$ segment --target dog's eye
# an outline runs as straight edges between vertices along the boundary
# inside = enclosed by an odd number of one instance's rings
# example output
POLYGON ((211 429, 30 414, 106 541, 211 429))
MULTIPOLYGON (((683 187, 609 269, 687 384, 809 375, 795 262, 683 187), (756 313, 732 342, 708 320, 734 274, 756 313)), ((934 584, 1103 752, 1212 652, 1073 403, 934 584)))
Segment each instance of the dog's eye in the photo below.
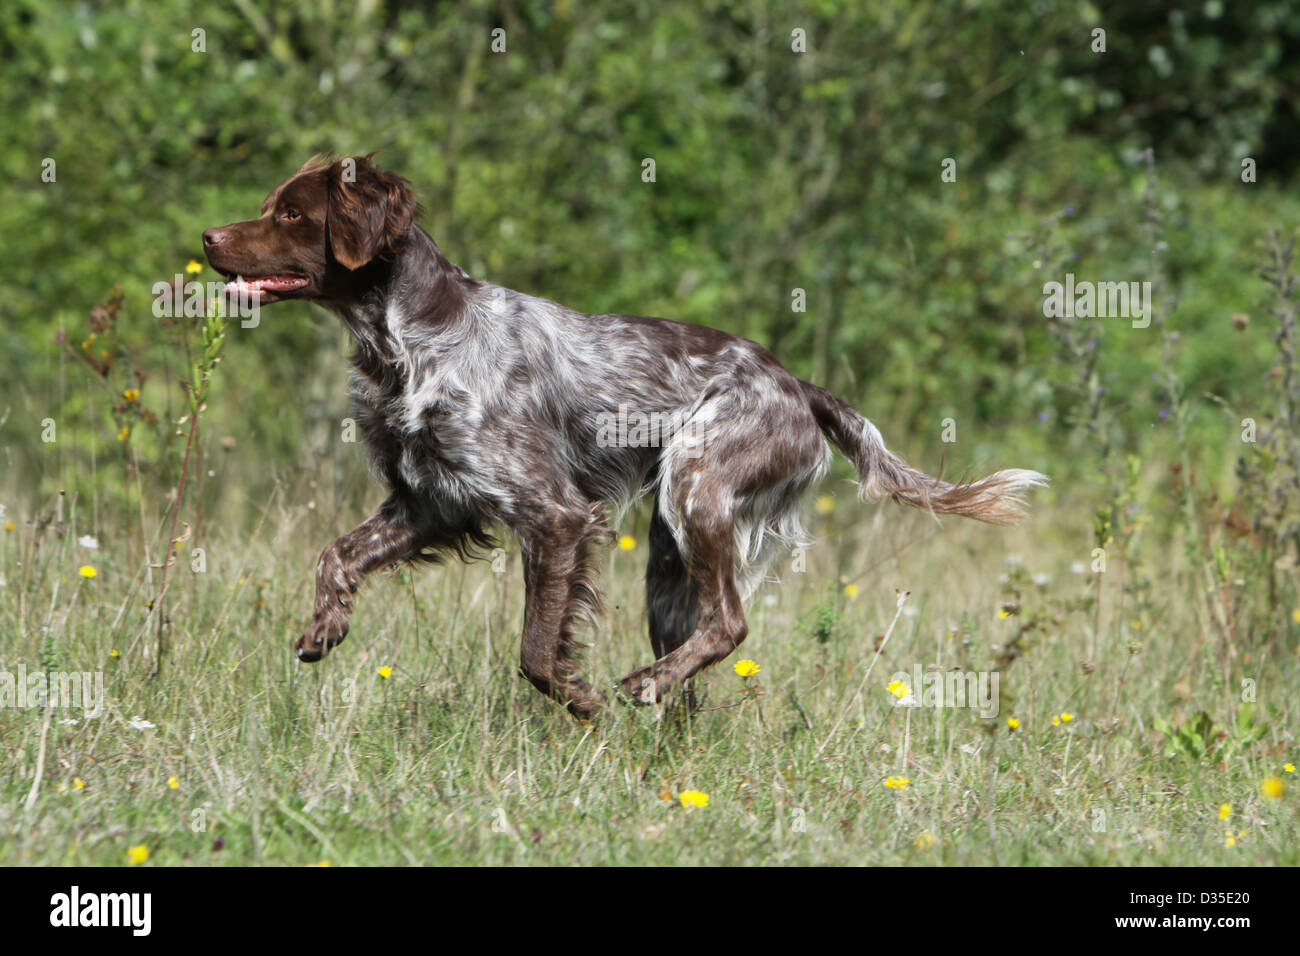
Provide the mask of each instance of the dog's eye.
POLYGON ((300 218, 300 213, 294 209, 289 209, 283 214, 283 218, 288 221, 296 220, 300 218))

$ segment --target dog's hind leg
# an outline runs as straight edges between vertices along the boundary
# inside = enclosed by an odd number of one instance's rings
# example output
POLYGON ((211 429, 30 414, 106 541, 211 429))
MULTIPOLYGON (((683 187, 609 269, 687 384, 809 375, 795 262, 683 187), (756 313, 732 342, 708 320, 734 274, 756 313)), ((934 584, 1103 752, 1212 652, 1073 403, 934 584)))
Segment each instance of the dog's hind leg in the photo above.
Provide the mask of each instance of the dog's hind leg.
MULTIPOLYGON (((646 573, 646 607, 651 645, 656 659, 663 657, 686 642, 696 628, 699 615, 699 598, 697 589, 691 580, 688 567, 667 524, 659 510, 659 502, 656 496, 649 533, 650 556, 646 573)), ((697 704, 693 682, 688 678, 684 683, 684 702, 688 711, 695 711, 697 704)))
POLYGON ((659 509, 659 501, 656 497, 649 533, 650 556, 646 574, 646 603, 650 641, 656 658, 661 658, 684 643, 696 629, 699 613, 699 598, 684 559, 670 530, 659 509))
POLYGON ((584 619, 593 622, 601 604, 589 555, 592 544, 608 535, 601 507, 595 506, 588 510, 574 509, 549 515, 540 526, 519 533, 523 548, 525 587, 525 617, 520 659, 522 673, 537 689, 565 704, 575 716, 589 718, 604 708, 604 697, 577 674, 581 646, 573 637, 574 626, 584 619))
MULTIPOLYGON (((776 375, 772 380, 734 378, 698 407, 693 417, 664 452, 655 517, 659 523, 652 526, 652 567, 648 577, 649 616, 658 660, 622 678, 623 689, 639 701, 655 701, 703 669, 730 655, 749 633, 742 605, 761 581, 778 545, 802 544, 805 537, 799 523, 799 500, 824 469, 828 450, 797 388, 776 375), (693 629, 683 641, 679 631, 685 615, 674 618, 665 601, 674 589, 694 599, 693 629), (687 574, 688 586, 683 585, 671 555, 663 557, 671 542, 687 574), (771 421, 783 422, 783 428, 772 429, 771 421), (655 547, 656 528, 661 546, 655 547)), ((677 608, 691 608, 690 602, 680 602, 677 608)))
MULTIPOLYGON (((695 495, 692 502, 692 514, 686 527, 690 551, 690 582, 685 591, 693 594, 696 601, 694 626, 685 639, 677 637, 685 616, 679 606, 675 618, 669 613, 661 613, 656 620, 664 629, 654 638, 659 658, 652 664, 634 671, 622 680, 623 689, 640 702, 658 701, 664 692, 681 685, 701 669, 725 658, 744 640, 748 632, 739 591, 735 581, 735 544, 732 518, 727 505, 720 499, 731 490, 719 488, 716 500, 705 500, 704 494, 695 495), (676 641, 676 645, 660 653, 661 641, 676 641)), ((652 623, 656 618, 653 604, 650 611, 652 623)))

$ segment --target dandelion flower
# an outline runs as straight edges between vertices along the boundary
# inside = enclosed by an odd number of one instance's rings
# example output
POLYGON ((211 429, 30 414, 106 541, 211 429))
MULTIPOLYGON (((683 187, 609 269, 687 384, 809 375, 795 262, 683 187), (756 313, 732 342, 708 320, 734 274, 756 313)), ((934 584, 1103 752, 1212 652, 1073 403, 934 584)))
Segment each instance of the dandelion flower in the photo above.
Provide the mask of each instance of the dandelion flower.
POLYGON ((823 515, 827 515, 833 512, 835 507, 835 500, 833 496, 829 495, 821 495, 816 500, 815 506, 818 514, 823 515))
POLYGON ((120 658, 120 652, 116 649, 111 649, 109 655, 110 657, 115 659, 120 658))
POLYGON ((761 667, 754 661, 750 659, 745 659, 737 662, 734 666, 735 673, 740 677, 745 678, 757 675, 761 671, 761 667))
POLYGON ((858 596, 859 592, 859 586, 853 583, 850 583, 844 586, 843 593, 849 598, 854 598, 858 596))
POLYGON ((72 785, 74 790, 81 790, 85 789, 86 785, 83 779, 79 777, 74 777, 72 785))
POLYGON ((5 523, 5 530, 8 532, 12 532, 15 527, 14 522, 10 521, 5 523))
POLYGON ((138 399, 140 395, 140 390, 137 388, 129 388, 123 391, 123 396, 128 403, 135 403, 138 399))
POLYGON ((1001 621, 1006 619, 1011 615, 1008 609, 1004 607, 998 608, 998 617, 1001 621))
POLYGON ((1276 776, 1268 776, 1260 783, 1260 790, 1263 797, 1270 800, 1281 798, 1285 791, 1285 784, 1282 779, 1276 776))
POLYGON ((618 544, 620 550, 626 551, 630 551, 635 549, 637 543, 635 538, 629 535, 624 535, 620 537, 618 544))
POLYGON ((1009 717, 1007 720, 1007 725, 1010 730, 1014 730, 1018 728, 1021 724, 1020 720, 1014 717, 1009 717))
POLYGON ((1283 765, 1284 772, 1289 773, 1295 773, 1295 765, 1289 762, 1283 765))
POLYGON ((706 808, 709 804, 709 794, 696 790, 688 790, 683 792, 679 795, 679 799, 683 807, 690 808, 706 808))
POLYGON ((910 778, 898 776, 889 776, 884 782, 885 787, 891 789, 904 790, 910 782, 910 778))
POLYGON ((1063 723, 1067 723, 1073 720, 1073 715, 1067 712, 1060 713, 1060 718, 1063 723))
POLYGON ((1053 716, 1051 722, 1052 726, 1057 727, 1055 726, 1060 726, 1061 721, 1059 716, 1053 716))
POLYGON ((1225 848, 1233 848, 1236 844, 1236 839, 1231 831, 1226 831, 1224 844, 1225 848))
POLYGON ((90 565, 84 565, 79 568, 79 575, 86 579, 94 578, 97 574, 96 568, 90 565))
POLYGON ((392 674, 392 668, 386 664, 378 668, 378 673, 381 678, 386 679, 390 678, 392 674))
POLYGON ((911 689, 905 682, 898 680, 893 680, 887 686, 887 690, 892 694, 900 699, 911 693, 911 689))
POLYGON ((185 272, 192 275, 200 273, 203 267, 201 263, 194 259, 191 259, 187 264, 185 268, 185 272))
POLYGON ((1225 821, 1230 817, 1232 810, 1231 803, 1222 803, 1219 808, 1219 821, 1225 821))
POLYGON ((146 862, 150 856, 149 848, 143 844, 128 847, 127 856, 128 862, 132 865, 137 865, 146 862))
POLYGON ((937 841, 934 835, 927 830, 922 830, 916 837, 913 844, 916 849, 924 851, 931 849, 937 841))
POLYGON ((179 787, 179 782, 177 777, 173 775, 168 778, 167 783, 168 788, 176 791, 179 787))

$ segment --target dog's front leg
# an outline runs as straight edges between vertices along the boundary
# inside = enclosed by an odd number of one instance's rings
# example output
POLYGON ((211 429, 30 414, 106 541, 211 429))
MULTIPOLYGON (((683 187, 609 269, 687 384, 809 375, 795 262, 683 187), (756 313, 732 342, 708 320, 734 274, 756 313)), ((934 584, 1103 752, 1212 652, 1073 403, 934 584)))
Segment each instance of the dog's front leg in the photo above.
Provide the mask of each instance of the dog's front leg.
POLYGON ((421 527, 395 499, 390 498, 375 514, 353 530, 337 539, 324 550, 317 565, 315 607, 313 620, 295 644, 297 657, 304 662, 317 662, 346 636, 353 607, 353 598, 366 574, 417 554, 426 538, 421 527))
POLYGON ((562 702, 578 718, 592 718, 605 707, 605 698, 578 675, 580 646, 573 636, 574 627, 583 619, 593 621, 601 605, 589 552, 592 545, 608 535, 600 508, 576 506, 568 512, 556 510, 535 527, 519 530, 523 551, 526 595, 524 629, 521 645, 521 671, 538 690, 562 702))

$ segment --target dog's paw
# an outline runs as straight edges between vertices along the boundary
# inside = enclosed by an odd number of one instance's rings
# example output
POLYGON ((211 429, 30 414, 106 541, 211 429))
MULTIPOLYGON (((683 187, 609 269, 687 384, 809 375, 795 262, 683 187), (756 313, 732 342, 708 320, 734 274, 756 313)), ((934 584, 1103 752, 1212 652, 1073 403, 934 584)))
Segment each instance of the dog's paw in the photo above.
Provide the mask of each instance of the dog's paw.
POLYGON ((317 614, 295 644, 295 654, 300 661, 309 663, 318 661, 332 649, 343 641, 349 631, 349 624, 346 613, 341 609, 331 609, 317 614))
POLYGON ((608 710, 608 701, 602 692, 584 683, 570 688, 565 704, 571 714, 581 720, 594 720, 608 710))
POLYGON ((660 699, 660 684, 653 673, 652 666, 646 666, 635 671, 623 678, 620 682, 623 691, 638 703, 644 704, 658 703, 660 699))

